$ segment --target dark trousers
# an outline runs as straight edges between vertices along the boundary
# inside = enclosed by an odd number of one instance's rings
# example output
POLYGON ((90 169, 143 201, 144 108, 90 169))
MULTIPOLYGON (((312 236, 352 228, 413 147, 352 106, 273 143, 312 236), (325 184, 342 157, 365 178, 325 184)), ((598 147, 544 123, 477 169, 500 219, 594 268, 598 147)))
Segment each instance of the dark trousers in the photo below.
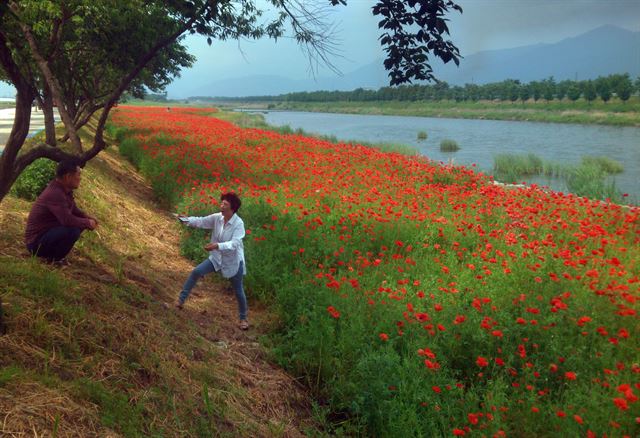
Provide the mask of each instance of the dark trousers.
POLYGON ((61 226, 55 227, 47 231, 40 236, 31 244, 27 245, 28 251, 32 254, 50 261, 58 261, 62 259, 69 253, 80 236, 82 232, 82 228, 61 226))

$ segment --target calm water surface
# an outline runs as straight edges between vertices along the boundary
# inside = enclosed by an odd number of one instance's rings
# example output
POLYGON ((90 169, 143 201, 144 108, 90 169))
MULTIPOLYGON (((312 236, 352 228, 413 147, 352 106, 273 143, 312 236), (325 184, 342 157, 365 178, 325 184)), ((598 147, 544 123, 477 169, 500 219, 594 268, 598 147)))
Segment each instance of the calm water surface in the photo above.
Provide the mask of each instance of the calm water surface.
MULTIPOLYGON (((542 158, 569 164, 578 164, 584 155, 607 156, 624 164, 624 172, 615 176, 616 185, 621 192, 627 193, 637 202, 640 197, 640 128, 546 123, 391 116, 333 114, 322 113, 274 111, 263 114, 268 124, 279 126, 288 125, 294 129, 301 128, 310 133, 335 136, 340 140, 355 140, 369 142, 399 143, 417 147, 420 153, 436 161, 450 162, 469 166, 473 164, 486 173, 492 173, 494 156, 503 153, 534 153, 542 158), (439 146, 442 139, 454 139, 462 149, 452 153, 440 153, 439 146), (419 131, 427 131, 428 140, 418 141, 417 135, 419 131)), ((567 190, 562 182, 543 178, 532 182, 549 186, 556 190, 567 190)))

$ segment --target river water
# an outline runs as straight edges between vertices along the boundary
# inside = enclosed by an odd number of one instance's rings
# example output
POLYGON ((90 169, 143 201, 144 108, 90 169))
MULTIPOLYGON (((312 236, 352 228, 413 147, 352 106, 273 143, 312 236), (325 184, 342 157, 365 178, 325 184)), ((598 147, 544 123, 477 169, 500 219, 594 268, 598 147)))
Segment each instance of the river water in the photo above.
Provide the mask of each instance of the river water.
MULTIPOLYGON (((468 166, 475 164, 479 170, 491 175, 496 154, 513 153, 518 154, 533 153, 542 158, 567 164, 579 164, 583 155, 606 156, 624 164, 624 172, 614 177, 617 189, 630 195, 630 199, 637 202, 640 197, 640 128, 548 123, 393 116, 339 114, 279 111, 270 111, 263 115, 267 123, 276 126, 288 125, 294 129, 300 128, 310 133, 335 136, 340 140, 353 140, 376 143, 398 143, 416 147, 420 153, 436 161, 451 162, 468 166), (444 138, 456 141, 460 147, 460 151, 447 153, 439 151, 440 143, 444 138), (428 136, 427 140, 417 140, 419 131, 425 131, 428 136)), ((562 181, 542 177, 527 181, 548 186, 555 190, 566 191, 566 187, 562 181)))

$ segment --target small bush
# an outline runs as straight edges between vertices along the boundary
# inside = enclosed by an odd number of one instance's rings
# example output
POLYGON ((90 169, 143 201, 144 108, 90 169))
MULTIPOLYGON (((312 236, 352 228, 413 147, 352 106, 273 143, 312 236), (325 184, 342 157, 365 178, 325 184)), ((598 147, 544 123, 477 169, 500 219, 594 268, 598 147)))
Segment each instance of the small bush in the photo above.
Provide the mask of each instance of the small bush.
POLYGON ((457 143, 456 141, 449 139, 443 139, 440 144, 440 151, 445 152, 454 152, 459 150, 460 148, 457 143))
POLYGON ((136 168, 136 169, 140 169, 144 155, 143 151, 141 150, 139 141, 133 137, 129 137, 122 140, 119 144, 119 150, 120 154, 129 160, 136 168))
POLYGON ((428 136, 426 131, 419 131, 417 135, 417 139, 420 140, 425 140, 429 137, 428 136))
POLYGON ((124 140, 129 133, 129 128, 119 127, 112 124, 107 124, 105 128, 106 134, 118 143, 124 140))
POLYGON ((20 198, 32 201, 36 199, 49 183, 55 176, 56 162, 45 158, 41 158, 36 160, 23 171, 14 184, 13 189, 14 194, 20 198))

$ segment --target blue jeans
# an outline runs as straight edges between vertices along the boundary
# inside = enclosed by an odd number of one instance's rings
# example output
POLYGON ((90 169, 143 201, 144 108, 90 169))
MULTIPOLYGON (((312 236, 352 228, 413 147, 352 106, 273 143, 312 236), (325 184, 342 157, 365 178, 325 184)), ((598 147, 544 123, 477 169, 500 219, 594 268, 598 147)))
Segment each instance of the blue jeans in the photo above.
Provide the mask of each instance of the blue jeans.
POLYGON ((64 258, 71 250, 82 233, 82 228, 59 226, 50 229, 42 234, 32 243, 27 246, 28 251, 32 254, 45 259, 50 262, 54 261, 58 261, 64 258))
MULTIPOLYGON (((213 264, 208 258, 194 268, 185 283, 179 297, 180 304, 184 303, 191 292, 192 289, 200 278, 215 271, 213 264)), ((239 319, 243 320, 247 318, 248 309, 247 302, 243 287, 243 263, 241 260, 238 271, 233 277, 229 278, 235 293, 239 311, 239 319)))

